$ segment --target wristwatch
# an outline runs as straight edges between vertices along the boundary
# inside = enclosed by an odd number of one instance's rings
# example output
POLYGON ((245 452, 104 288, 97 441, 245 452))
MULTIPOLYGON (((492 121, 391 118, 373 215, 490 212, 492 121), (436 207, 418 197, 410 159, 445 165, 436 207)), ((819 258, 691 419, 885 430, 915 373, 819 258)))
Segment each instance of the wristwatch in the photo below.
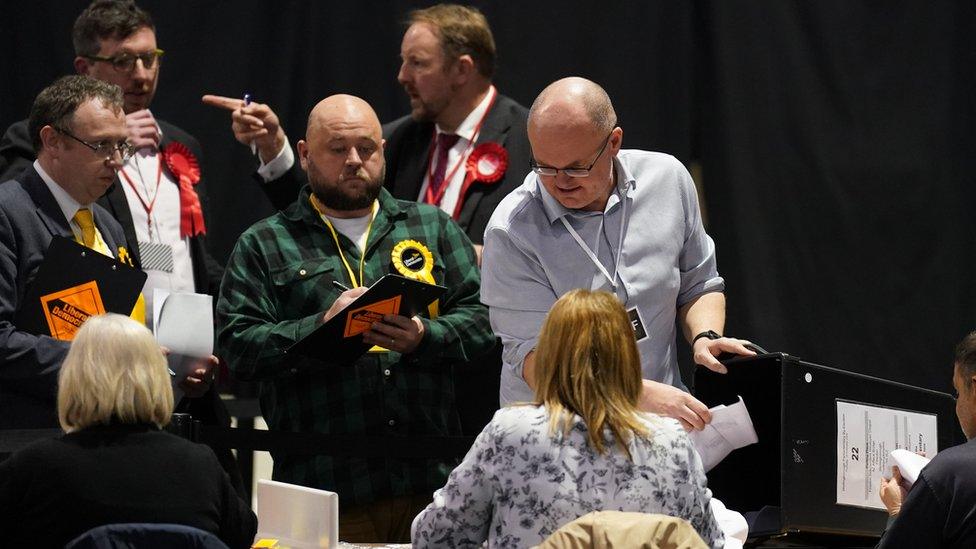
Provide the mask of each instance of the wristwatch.
POLYGON ((708 330, 700 333, 696 335, 693 339, 691 343, 692 347, 696 341, 701 338, 706 338, 712 340, 718 339, 722 337, 721 335, 716 332, 712 330, 708 330))

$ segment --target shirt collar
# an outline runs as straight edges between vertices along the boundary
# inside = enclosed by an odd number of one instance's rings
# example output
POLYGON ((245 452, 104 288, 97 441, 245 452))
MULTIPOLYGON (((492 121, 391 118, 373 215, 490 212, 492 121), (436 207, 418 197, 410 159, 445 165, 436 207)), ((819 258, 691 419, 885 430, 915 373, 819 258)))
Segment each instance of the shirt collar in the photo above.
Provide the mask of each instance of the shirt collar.
POLYGON ((42 179, 50 190, 67 221, 71 222, 79 209, 91 206, 81 204, 70 196, 67 191, 58 184, 53 179, 41 166, 39 161, 35 160, 33 166, 42 179))
MULTIPOLYGON (((482 120, 497 92, 492 84, 488 92, 479 104, 468 115, 455 130, 453 133, 470 142, 476 137, 474 134, 480 121, 482 120)), ((438 126, 435 126, 437 135, 445 132, 438 126)))
MULTIPOLYGON (((541 201, 544 212, 551 224, 556 222, 561 218, 567 215, 578 215, 582 213, 589 214, 590 212, 567 208, 560 203, 542 185, 538 175, 535 175, 536 188, 535 192, 541 201)), ((636 184, 636 180, 624 164, 620 162, 619 157, 613 157, 614 171, 617 178, 617 184, 608 200, 604 213, 609 213, 620 201, 621 192, 625 190, 627 198, 631 196, 636 184)))

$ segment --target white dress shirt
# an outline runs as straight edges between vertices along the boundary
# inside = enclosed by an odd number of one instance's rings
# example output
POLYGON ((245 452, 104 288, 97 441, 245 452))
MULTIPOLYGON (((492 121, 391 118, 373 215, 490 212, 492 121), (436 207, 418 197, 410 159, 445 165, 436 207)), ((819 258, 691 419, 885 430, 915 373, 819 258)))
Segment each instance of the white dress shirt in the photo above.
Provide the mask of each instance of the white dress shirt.
MULTIPOLYGON (((480 130, 479 125, 496 95, 498 91, 492 85, 489 91, 475 109, 470 112, 453 133, 460 136, 454 146, 448 151, 445 178, 451 177, 445 181, 446 188, 438 208, 452 216, 458 201, 466 173, 464 165, 475 146, 470 146, 477 137, 475 132, 480 130), (457 169, 451 174, 456 165, 457 169)), ((431 172, 435 166, 427 166, 422 186, 417 201, 425 202, 431 172)), ((437 125, 436 130, 437 135, 445 132, 437 125)), ((436 153, 432 157, 432 163, 436 158, 436 153)))
POLYGON ((158 188, 156 184, 161 156, 156 150, 146 148, 138 151, 120 168, 128 176, 129 182, 120 172, 119 179, 130 209, 141 257, 145 256, 144 249, 147 245, 158 244, 169 246, 172 252, 173 266, 172 272, 142 267, 148 276, 143 291, 146 302, 146 324, 152 328, 153 290, 157 288, 173 292, 195 292, 192 260, 190 254, 189 236, 183 239, 180 235, 181 215, 179 185, 164 168, 161 173, 158 188), (147 213, 142 201, 148 204, 155 198, 151 215, 147 213), (149 223, 152 227, 150 235, 149 223))

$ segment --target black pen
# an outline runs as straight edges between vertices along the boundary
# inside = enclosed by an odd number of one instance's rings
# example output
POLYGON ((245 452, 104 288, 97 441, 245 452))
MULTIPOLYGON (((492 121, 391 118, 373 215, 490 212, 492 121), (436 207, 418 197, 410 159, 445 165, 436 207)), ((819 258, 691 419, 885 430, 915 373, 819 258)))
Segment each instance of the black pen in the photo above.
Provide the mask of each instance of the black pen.
POLYGON ((347 287, 338 281, 333 279, 332 283, 333 285, 344 292, 346 291, 350 291, 350 288, 347 287))

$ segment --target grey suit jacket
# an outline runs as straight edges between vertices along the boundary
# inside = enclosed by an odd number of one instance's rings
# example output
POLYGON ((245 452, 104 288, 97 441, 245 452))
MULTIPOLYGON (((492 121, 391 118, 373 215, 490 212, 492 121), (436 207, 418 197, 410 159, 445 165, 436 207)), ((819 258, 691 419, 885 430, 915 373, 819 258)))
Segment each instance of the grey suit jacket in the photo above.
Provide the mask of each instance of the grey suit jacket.
MULTIPOLYGON (((55 401, 59 368, 67 352, 68 344, 45 335, 38 336, 18 329, 13 322, 27 289, 34 277, 54 236, 74 237, 69 224, 49 189, 33 167, 29 167, 16 178, 0 185, 0 428, 37 428, 57 426, 55 401)), ((116 250, 126 243, 122 228, 103 207, 93 204, 92 209, 95 222, 110 250, 116 250)))

